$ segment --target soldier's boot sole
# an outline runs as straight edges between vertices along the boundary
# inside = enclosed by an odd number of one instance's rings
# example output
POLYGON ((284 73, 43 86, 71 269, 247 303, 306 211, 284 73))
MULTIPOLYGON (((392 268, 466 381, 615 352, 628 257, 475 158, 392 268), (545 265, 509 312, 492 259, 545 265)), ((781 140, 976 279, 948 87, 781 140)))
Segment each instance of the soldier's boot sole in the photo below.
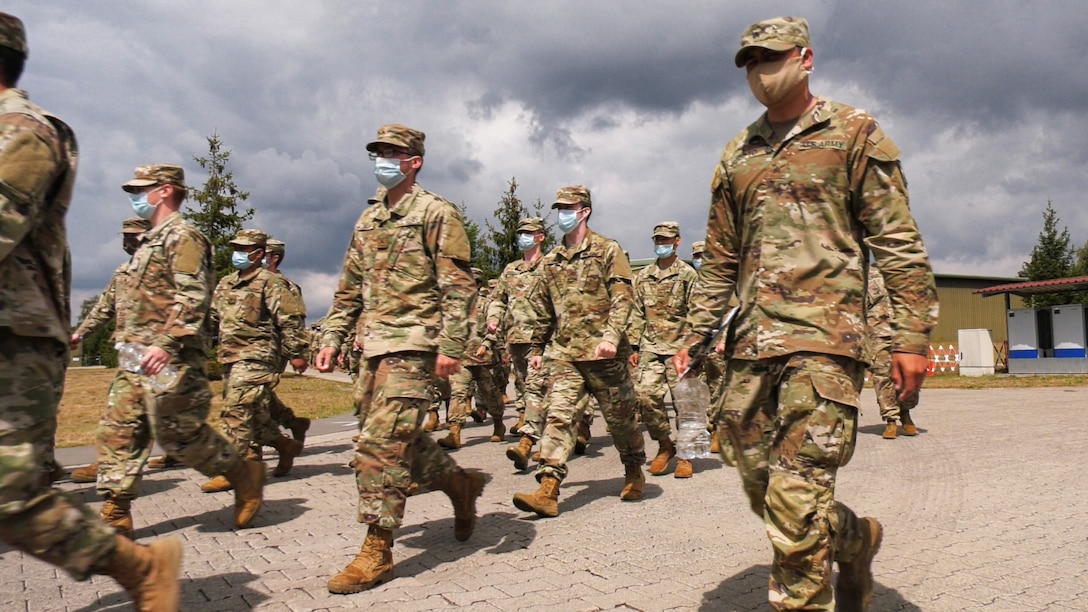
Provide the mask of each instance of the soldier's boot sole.
POLYGON ((513 503, 519 509, 526 512, 532 512, 541 517, 549 518, 559 516, 558 501, 559 481, 553 477, 544 476, 537 491, 530 493, 518 493, 513 496, 513 503))

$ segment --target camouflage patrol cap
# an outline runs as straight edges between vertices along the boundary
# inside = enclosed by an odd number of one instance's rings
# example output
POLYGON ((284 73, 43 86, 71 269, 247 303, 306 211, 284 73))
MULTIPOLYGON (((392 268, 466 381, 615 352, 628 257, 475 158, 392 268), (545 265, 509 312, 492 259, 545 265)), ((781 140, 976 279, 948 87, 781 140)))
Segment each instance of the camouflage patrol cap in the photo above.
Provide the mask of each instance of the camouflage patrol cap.
POLYGON ((705 241, 697 241, 692 243, 692 250, 693 256, 703 254, 705 250, 705 241))
POLYGON ((483 284, 484 280, 484 274, 482 270, 476 267, 472 267, 471 270, 475 281, 477 285, 483 284))
POLYGON ((285 254, 285 242, 278 240, 269 238, 266 242, 266 249, 269 254, 285 254))
POLYGON ((123 220, 122 230, 121 234, 139 234, 151 229, 151 225, 150 221, 138 217, 134 217, 123 220))
POLYGON ((670 221, 658 223, 654 228, 653 235, 654 238, 661 237, 672 238, 679 237, 680 231, 678 222, 670 221))
POLYGON ((575 185, 564 187, 559 189, 557 193, 556 199, 552 206, 553 210, 561 204, 580 204, 588 208, 592 208, 591 196, 589 188, 581 185, 575 185))
POLYGON ((0 12, 0 46, 12 49, 19 52, 25 56, 28 55, 28 50, 25 29, 22 22, 19 18, 4 12, 0 12))
POLYGON ((498 286, 499 280, 499 279, 495 278, 497 279, 492 279, 488 281, 487 285, 488 285, 489 290, 493 290, 498 286))
POLYGON ((256 229, 244 229, 239 231, 229 244, 233 246, 256 246, 265 247, 268 239, 267 234, 260 230, 256 229))
POLYGON ((516 232, 539 232, 544 231, 544 222, 542 218, 538 217, 530 217, 519 220, 516 232))
POLYGON ((421 156, 425 154, 424 147, 425 133, 400 124, 386 124, 379 128, 376 139, 366 145, 366 149, 371 152, 375 152, 380 144, 403 147, 421 156))
POLYGON ((784 51, 797 47, 810 47, 808 22, 804 18, 796 17, 777 17, 758 22, 748 27, 742 36, 740 44, 740 49, 735 56, 735 64, 738 68, 744 66, 749 51, 756 46, 776 51, 784 51))
POLYGON ((167 184, 174 185, 183 189, 186 189, 184 171, 180 166, 168 164, 154 164, 137 167, 134 172, 134 178, 121 186, 126 192, 133 193, 137 192, 142 188, 154 185, 167 184))

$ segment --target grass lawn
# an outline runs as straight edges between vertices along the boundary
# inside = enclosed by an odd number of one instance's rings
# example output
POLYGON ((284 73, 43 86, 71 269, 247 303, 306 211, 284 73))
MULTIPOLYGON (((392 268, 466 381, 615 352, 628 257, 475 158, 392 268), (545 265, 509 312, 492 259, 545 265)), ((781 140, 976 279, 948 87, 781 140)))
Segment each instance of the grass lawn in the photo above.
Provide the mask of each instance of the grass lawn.
MULTIPOLYGON (((117 370, 98 368, 72 368, 68 370, 63 398, 61 402, 57 435, 57 447, 64 447, 93 445, 96 427, 106 405, 108 390, 117 370)), ((351 412, 351 388, 349 383, 297 375, 289 372, 284 374, 276 390, 277 395, 300 416, 315 419, 351 412)), ((214 396, 209 421, 216 422, 222 402, 223 381, 212 381, 211 386, 214 396)))

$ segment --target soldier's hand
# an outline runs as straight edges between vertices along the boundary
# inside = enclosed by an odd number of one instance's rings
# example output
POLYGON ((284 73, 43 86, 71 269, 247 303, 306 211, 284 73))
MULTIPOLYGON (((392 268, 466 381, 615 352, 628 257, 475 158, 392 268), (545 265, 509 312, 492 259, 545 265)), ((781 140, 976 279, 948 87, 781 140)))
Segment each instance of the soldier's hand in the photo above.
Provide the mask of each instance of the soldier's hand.
POLYGON ((328 346, 321 349, 317 355, 315 361, 315 367, 321 372, 332 372, 335 366, 334 361, 338 353, 338 349, 332 346, 328 346))
POLYGON ((487 332, 493 334, 497 332, 498 326, 498 321, 487 321, 487 332))
POLYGON ((76 349, 81 342, 82 338, 78 333, 72 333, 70 340, 70 349, 76 349))
POLYGON ((360 342, 357 335, 352 342, 352 347, 355 352, 361 353, 363 350, 363 346, 360 342))
POLYGON ((679 351, 673 358, 673 365, 679 375, 683 373, 688 369, 691 361, 688 349, 684 348, 679 351))
POLYGON ((631 367, 637 367, 639 363, 639 352, 633 352, 629 357, 628 361, 631 367))
POLYGON ((726 346, 724 340, 723 340, 717 344, 714 349, 715 353, 719 355, 723 355, 725 351, 726 346))
POLYGON ((486 355, 487 351, 487 347, 482 345, 475 351, 475 358, 482 358, 486 355))
POLYGON ((532 369, 537 370, 541 369, 542 361, 542 356, 534 356, 529 358, 529 365, 532 369))
POLYGON ((615 345, 607 341, 601 341, 597 346, 595 352, 595 359, 607 359, 614 358, 616 355, 617 349, 615 345))
POLYGON ((929 361, 926 355, 898 352, 893 352, 891 374, 900 401, 907 401, 913 399, 919 392, 925 379, 928 369, 929 361))
POLYGON ((435 367, 435 373, 437 376, 445 378, 457 372, 461 369, 461 364, 460 360, 445 355, 439 354, 437 357, 435 367))
POLYGON ((145 352, 144 358, 141 363, 141 368, 144 373, 149 376, 154 376, 160 372, 164 366, 166 366, 170 359, 170 354, 165 350, 157 346, 150 346, 145 352))
POLYGON ((291 364, 296 373, 303 374, 308 368, 308 362, 304 359, 300 357, 296 357, 290 361, 291 364))

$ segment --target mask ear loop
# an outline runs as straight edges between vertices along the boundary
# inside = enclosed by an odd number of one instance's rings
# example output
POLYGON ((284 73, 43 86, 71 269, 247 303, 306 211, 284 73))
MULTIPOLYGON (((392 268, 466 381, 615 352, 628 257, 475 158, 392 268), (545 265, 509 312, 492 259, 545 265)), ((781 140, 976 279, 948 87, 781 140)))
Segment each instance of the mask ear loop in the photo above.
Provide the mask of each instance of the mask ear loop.
MULTIPOLYGON (((802 47, 802 49, 800 53, 800 58, 802 62, 803 63, 806 53, 808 50, 808 48, 802 47)), ((814 67, 805 71, 808 74, 812 74, 810 73, 814 72, 814 67)))

